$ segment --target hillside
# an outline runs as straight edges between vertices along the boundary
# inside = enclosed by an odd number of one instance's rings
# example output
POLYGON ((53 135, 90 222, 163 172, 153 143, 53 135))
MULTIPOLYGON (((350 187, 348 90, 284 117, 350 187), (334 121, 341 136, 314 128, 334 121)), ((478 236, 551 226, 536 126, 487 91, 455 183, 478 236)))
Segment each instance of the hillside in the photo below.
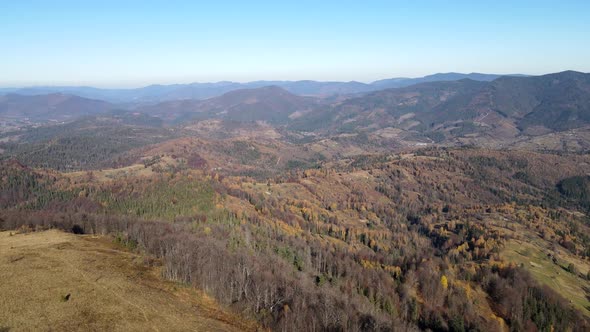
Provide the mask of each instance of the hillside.
POLYGON ((128 114, 101 116, 86 117, 63 124, 34 128, 24 131, 10 132, 0 136, 0 160, 16 158, 30 166, 52 168, 62 170, 75 170, 109 166, 112 161, 122 153, 139 147, 164 141, 178 136, 179 132, 166 128, 162 128, 159 119, 139 115, 135 116, 128 114))
MULTIPOLYGON (((279 156, 294 155, 288 146, 265 145, 245 140, 210 140, 183 138, 132 151, 131 166, 90 172, 61 173, 48 170, 36 170, 13 162, 2 164, 0 228, 13 230, 23 225, 36 229, 57 228, 88 233, 120 235, 142 252, 162 260, 166 278, 192 285, 239 313, 252 318, 274 330, 324 329, 330 326, 351 326, 360 330, 384 328, 412 330, 442 327, 487 330, 519 330, 524 326, 581 330, 588 328, 587 300, 577 295, 575 304, 565 300, 589 286, 586 278, 590 248, 585 196, 569 189, 576 178, 590 172, 588 156, 472 149, 430 149, 411 154, 371 154, 325 159, 308 168, 299 163, 283 169, 279 156), (525 252, 515 244, 524 241, 536 245, 525 252), (548 278, 537 271, 538 265, 552 270, 548 278), (541 259, 542 255, 552 255, 550 260, 541 259), (267 168, 268 172, 247 173, 267 168)), ((310 155, 298 154, 302 161, 310 162, 310 155)))
POLYGON ((78 118, 83 116, 100 114, 114 109, 114 106, 104 101, 84 98, 73 95, 69 95, 58 93, 30 96, 14 94, 8 94, 0 97, 0 117, 9 118, 29 118, 35 120, 53 120, 60 121, 78 118))
POLYGON ((438 73, 418 78, 398 78, 379 80, 372 83, 372 85, 380 88, 381 89, 405 87, 422 83, 444 81, 455 81, 467 79, 478 81, 492 81, 503 76, 526 76, 524 75, 501 75, 493 74, 473 73, 465 74, 452 72, 450 73, 438 73))
POLYGON ((186 331, 238 331, 255 330, 255 325, 246 323, 242 318, 227 313, 214 301, 202 293, 194 291, 180 284, 165 281, 159 276, 160 263, 130 252, 109 238, 83 236, 51 230, 43 232, 27 233, 0 232, 0 290, 3 300, 0 304, 0 329, 11 331, 25 331, 54 329, 62 331, 103 330, 116 331, 163 330, 186 331))
POLYGON ((497 144, 510 144, 515 141, 587 126, 590 125, 590 74, 578 73, 572 71, 533 77, 501 77, 489 82, 477 81, 466 79, 455 81, 423 83, 404 88, 388 89, 349 99, 329 107, 318 109, 292 121, 289 126, 292 130, 307 131, 317 131, 327 135, 342 133, 366 133, 378 140, 387 139, 387 134, 396 131, 406 136, 411 133, 426 143, 469 144, 482 145, 497 144))
POLYGON ((135 111, 161 117, 170 121, 188 121, 198 119, 218 118, 233 121, 249 122, 256 121, 266 121, 272 123, 282 123, 287 121, 292 113, 299 111, 307 111, 317 103, 316 99, 297 96, 275 86, 270 86, 253 89, 245 89, 228 92, 221 96, 203 100, 183 100, 166 102, 139 108, 135 111))
MULTIPOLYGON (((485 83, 468 80, 460 80, 462 81, 426 83, 399 89, 389 89, 372 93, 364 96, 347 100, 332 108, 328 108, 321 111, 312 113, 295 121, 292 128, 301 129, 328 129, 332 131, 341 131, 361 129, 377 129, 394 125, 403 129, 408 130, 420 125, 419 129, 426 130, 429 124, 428 120, 439 114, 444 117, 435 109, 448 102, 469 96, 483 88, 485 83)), ((445 118, 450 114, 444 114, 445 118)))

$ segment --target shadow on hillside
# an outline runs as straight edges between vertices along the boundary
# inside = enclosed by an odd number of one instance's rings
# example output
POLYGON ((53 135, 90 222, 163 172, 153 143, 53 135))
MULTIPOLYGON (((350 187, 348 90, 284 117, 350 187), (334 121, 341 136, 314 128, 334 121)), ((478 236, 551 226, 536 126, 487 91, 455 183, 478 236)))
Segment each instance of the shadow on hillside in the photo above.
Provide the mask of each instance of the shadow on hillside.
MULTIPOLYGON (((584 290, 586 298, 590 301, 590 287, 586 286, 582 286, 583 291, 584 290)), ((589 310, 590 310, 590 308, 586 308, 589 310)))
POLYGON ((73 226, 71 230, 73 232, 71 233, 78 234, 84 234, 84 229, 80 226, 76 224, 76 225, 73 226))

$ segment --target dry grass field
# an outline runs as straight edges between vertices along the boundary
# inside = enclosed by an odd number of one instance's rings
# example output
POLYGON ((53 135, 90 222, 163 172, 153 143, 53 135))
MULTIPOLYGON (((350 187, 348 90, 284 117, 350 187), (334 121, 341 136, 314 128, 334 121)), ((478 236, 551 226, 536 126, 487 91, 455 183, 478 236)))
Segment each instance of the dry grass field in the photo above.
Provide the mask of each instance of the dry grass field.
POLYGON ((106 238, 75 235, 54 230, 21 234, 0 231, 0 331, 228 331, 255 330, 256 326, 225 312, 211 298, 188 287, 162 280, 157 267, 149 267, 141 256, 126 251, 106 238))
POLYGON ((536 280, 543 284, 548 286, 561 295, 566 299, 583 314, 590 317, 590 282, 582 278, 580 274, 586 275, 588 268, 588 263, 573 256, 562 250, 559 255, 555 255, 559 258, 557 264, 553 262, 551 258, 547 256, 547 253, 552 252, 544 241, 540 239, 527 239, 526 241, 510 240, 503 251, 501 256, 508 261, 523 265, 532 275, 536 280), (580 272, 574 274, 567 271, 566 266, 570 263, 574 263, 576 267, 580 272))

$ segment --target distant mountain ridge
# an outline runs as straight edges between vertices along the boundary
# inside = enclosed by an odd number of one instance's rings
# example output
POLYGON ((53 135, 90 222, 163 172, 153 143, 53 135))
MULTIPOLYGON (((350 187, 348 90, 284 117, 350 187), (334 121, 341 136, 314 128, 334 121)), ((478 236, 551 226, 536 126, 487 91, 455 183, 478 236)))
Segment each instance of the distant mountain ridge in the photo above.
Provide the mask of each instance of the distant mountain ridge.
MULTIPOLYGON (((263 86, 269 82, 257 82, 261 87, 228 91, 222 95, 206 99, 182 99, 125 107, 98 100, 63 94, 36 95, 30 96, 11 94, 0 96, 0 118, 29 118, 33 120, 56 120, 67 121, 90 115, 116 116, 132 124, 144 124, 155 127, 164 126, 184 126, 204 120, 225 121, 238 127, 261 121, 296 139, 307 137, 356 137, 370 137, 375 141, 396 144, 404 140, 421 143, 486 144, 493 142, 500 144, 509 143, 521 138, 536 137, 590 126, 590 74, 568 71, 540 76, 503 76, 490 81, 482 81, 493 77, 470 74, 482 80, 463 79, 452 80, 461 77, 451 73, 437 76, 448 80, 425 82, 405 87, 391 88, 333 98, 324 98, 298 95, 288 91, 284 86, 263 86)), ((317 83, 303 82, 303 87, 317 83)), ((218 86, 232 85, 225 82, 218 86)))
POLYGON ((160 117, 174 122, 210 118, 218 118, 229 120, 245 122, 254 121, 266 121, 272 123, 283 123, 289 120, 289 115, 298 111, 307 111, 319 103, 315 98, 295 95, 278 86, 266 86, 261 88, 233 90, 217 97, 201 100, 189 99, 168 101, 138 108, 134 111, 160 117))
POLYGON ((290 129, 307 131, 314 130, 330 134, 361 132, 373 133, 383 129, 409 131, 433 138, 437 141, 462 137, 476 138, 511 139, 523 134, 530 135, 539 135, 590 126, 590 74, 571 71, 530 77, 500 77, 490 82, 467 79, 448 81, 427 82, 406 87, 381 90, 346 100, 330 108, 326 108, 313 112, 290 123, 290 129))
POLYGON ((501 75, 495 74, 471 73, 467 74, 451 72, 449 73, 440 73, 429 75, 419 78, 398 78, 379 80, 372 83, 370 85, 386 88, 393 88, 410 86, 411 85, 429 82, 446 81, 455 81, 463 79, 470 79, 476 81, 492 81, 503 76, 520 77, 524 77, 528 75, 516 74, 501 75))
MULTIPOLYGON (((257 88, 267 86, 278 86, 296 95, 313 96, 325 96, 360 93, 368 92, 390 88, 398 88, 420 83, 438 81, 453 81, 467 78, 479 81, 490 81, 504 75, 473 73, 468 74, 454 73, 440 73, 417 78, 394 78, 376 81, 369 84, 355 81, 346 82, 328 81, 324 82, 308 80, 294 81, 257 81, 242 83, 225 81, 210 83, 198 83, 163 85, 152 85, 144 87, 131 89, 105 89, 83 86, 49 86, 17 88, 8 88, 0 89, 0 95, 4 94, 13 93, 24 95, 38 95, 56 93, 70 94, 92 99, 99 99, 114 103, 155 103, 163 101, 187 99, 205 99, 218 96, 234 90, 257 88)), ((525 76, 523 75, 507 75, 511 76, 525 76)))
POLYGON ((30 118, 34 120, 70 120, 79 117, 104 113, 112 110, 117 107, 105 101, 85 98, 73 95, 57 93, 30 96, 11 93, 12 94, 0 95, 0 117, 23 118, 30 118))

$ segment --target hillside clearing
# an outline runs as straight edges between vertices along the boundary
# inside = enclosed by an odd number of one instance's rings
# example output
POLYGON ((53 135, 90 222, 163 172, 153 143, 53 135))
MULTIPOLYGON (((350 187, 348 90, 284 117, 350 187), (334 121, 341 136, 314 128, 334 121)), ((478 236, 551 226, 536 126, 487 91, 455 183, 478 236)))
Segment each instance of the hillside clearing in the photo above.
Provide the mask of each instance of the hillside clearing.
POLYGON ((0 328, 12 331, 48 330, 69 331, 95 331, 99 330, 118 331, 229 331, 251 330, 255 328, 220 309, 214 301, 203 294, 184 286, 162 280, 156 268, 147 266, 141 256, 124 251, 107 238, 75 235, 54 230, 16 235, 11 232, 0 232, 0 293, 2 297, 0 304, 0 328))
MULTIPOLYGON (((566 255, 565 250, 559 257, 558 264, 554 263, 547 253, 552 251, 548 248, 542 248, 537 242, 543 242, 541 240, 528 242, 512 240, 507 243, 502 255, 508 261, 523 265, 539 282, 548 286, 561 295, 586 316, 590 316, 590 300, 588 291, 590 288, 590 283, 579 276, 568 272, 565 268, 572 259, 566 255)), ((586 271, 586 266, 579 262, 577 265, 580 270, 586 271)))

